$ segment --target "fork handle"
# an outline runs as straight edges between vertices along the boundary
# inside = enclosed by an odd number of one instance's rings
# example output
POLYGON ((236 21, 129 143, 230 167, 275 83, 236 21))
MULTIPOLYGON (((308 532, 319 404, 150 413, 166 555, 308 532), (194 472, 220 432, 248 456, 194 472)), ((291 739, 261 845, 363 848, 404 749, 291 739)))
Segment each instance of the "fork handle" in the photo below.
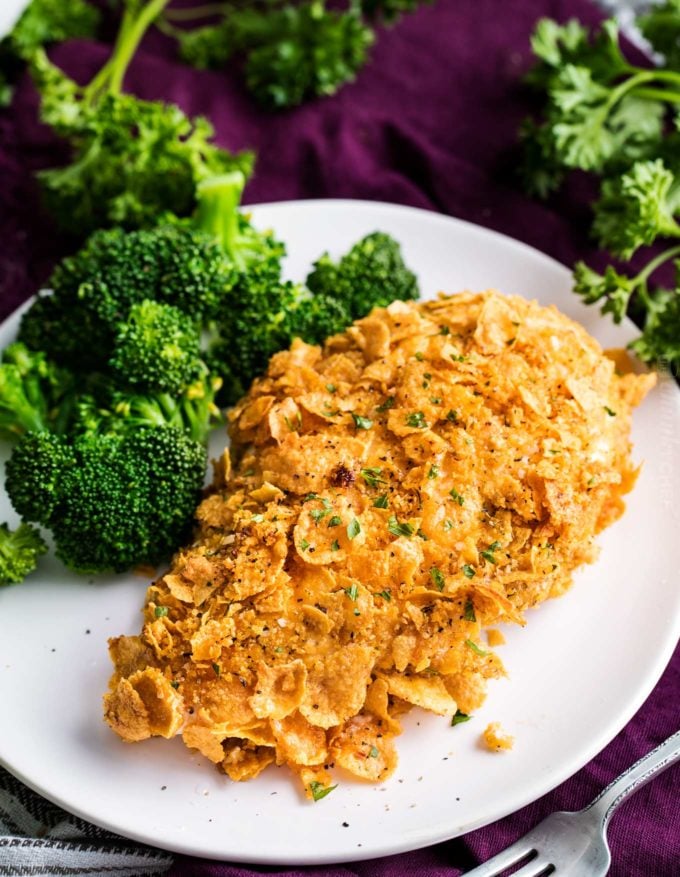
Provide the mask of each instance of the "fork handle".
POLYGON ((680 758, 680 729, 650 752, 639 760, 605 788, 585 809, 589 811, 593 810, 600 816, 603 826, 607 825, 614 811, 625 799, 638 790, 648 782, 658 773, 667 769, 680 758))

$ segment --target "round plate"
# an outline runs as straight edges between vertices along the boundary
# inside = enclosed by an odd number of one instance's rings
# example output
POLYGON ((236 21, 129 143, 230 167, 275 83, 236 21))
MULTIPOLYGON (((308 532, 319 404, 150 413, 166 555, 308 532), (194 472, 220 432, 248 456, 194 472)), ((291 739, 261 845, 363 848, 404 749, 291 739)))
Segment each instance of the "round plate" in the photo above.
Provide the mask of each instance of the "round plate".
MULTIPOLYGON (((679 507, 674 501, 680 493, 680 395, 672 381, 663 378, 635 415, 633 437, 636 459, 645 464, 622 519, 600 536, 601 558, 580 573, 568 594, 528 613, 527 627, 506 630, 507 644, 499 649, 510 678, 490 684, 487 702, 468 723, 451 727, 449 721, 414 709, 405 719, 396 774, 383 785, 368 785, 343 778, 335 792, 316 804, 302 798, 297 782, 285 769, 269 768, 255 780, 237 785, 177 740, 125 745, 103 723, 101 699, 110 675, 107 637, 138 632, 147 580, 134 575, 97 579, 77 578, 48 559, 24 585, 0 590, 0 761, 24 782, 67 810, 118 833, 166 849, 213 858, 275 864, 327 863, 374 857, 425 846, 485 825, 536 799, 582 767, 615 736, 647 697, 669 659, 678 636, 680 604, 676 573, 680 567, 679 507), (479 745, 480 731, 495 719, 517 739, 512 753, 493 754, 479 745)), ((402 241, 407 261, 419 275, 423 295, 491 287, 557 305, 609 347, 623 347, 636 333, 631 325, 616 326, 594 308, 585 308, 570 290, 570 274, 564 267, 525 245, 478 227, 424 211, 376 203, 345 201, 309 201, 256 206, 252 210, 256 226, 273 228, 288 245, 287 275, 302 280, 312 260, 327 249, 336 256, 366 233, 381 229, 402 241)), ((0 346, 11 341, 19 321, 16 314, 0 330, 0 346)), ((17 520, 4 497, 0 519, 17 520)))

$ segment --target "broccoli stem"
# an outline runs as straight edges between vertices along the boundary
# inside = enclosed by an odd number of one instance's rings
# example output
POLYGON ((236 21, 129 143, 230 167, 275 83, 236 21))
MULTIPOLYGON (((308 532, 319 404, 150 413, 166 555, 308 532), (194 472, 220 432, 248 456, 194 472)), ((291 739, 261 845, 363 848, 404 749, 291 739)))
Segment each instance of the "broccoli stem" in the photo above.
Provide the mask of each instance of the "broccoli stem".
POLYGON ((208 178, 198 183, 196 195, 198 204, 195 216, 195 224, 201 230, 212 235, 234 262, 240 270, 245 268, 245 261, 238 248, 239 226, 239 218, 238 209, 245 184, 245 176, 238 171, 228 173, 208 178))

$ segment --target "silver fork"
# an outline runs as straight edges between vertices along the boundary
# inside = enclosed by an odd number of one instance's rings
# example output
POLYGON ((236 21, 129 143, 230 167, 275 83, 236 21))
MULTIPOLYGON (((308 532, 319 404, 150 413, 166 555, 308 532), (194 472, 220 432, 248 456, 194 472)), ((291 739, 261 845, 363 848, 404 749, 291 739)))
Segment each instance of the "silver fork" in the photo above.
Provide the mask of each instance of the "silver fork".
POLYGON ((475 869, 466 873, 464 877, 499 877, 504 871, 527 860, 525 865, 513 873, 511 877, 541 877, 552 874, 568 877, 603 877, 607 874, 611 860, 606 834, 608 823, 615 809, 628 797, 680 758, 680 731, 678 731, 628 769, 610 784, 585 809, 575 812, 556 812, 550 815, 520 840, 475 869))

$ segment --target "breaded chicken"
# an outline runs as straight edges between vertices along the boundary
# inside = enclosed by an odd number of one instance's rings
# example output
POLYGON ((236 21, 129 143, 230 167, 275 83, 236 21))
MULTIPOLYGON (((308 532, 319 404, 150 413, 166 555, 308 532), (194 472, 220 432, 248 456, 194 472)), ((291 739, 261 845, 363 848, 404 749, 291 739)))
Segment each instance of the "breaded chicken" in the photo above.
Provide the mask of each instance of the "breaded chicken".
POLYGON ((395 767, 400 714, 415 705, 445 716, 474 711, 484 700, 487 680, 504 673, 501 661, 481 638, 482 629, 503 621, 523 623, 522 611, 569 587, 574 569, 596 558, 595 535, 623 513, 622 497, 635 482, 629 439, 631 411, 654 382, 654 376, 618 375, 612 362, 584 329, 556 311, 519 298, 487 292, 462 294, 422 303, 397 303, 374 312, 319 348, 299 342, 272 358, 268 371, 230 413, 231 449, 218 466, 215 483, 197 511, 198 529, 194 543, 177 553, 170 571, 149 587, 141 636, 111 641, 115 670, 105 702, 106 721, 126 741, 181 732, 185 741, 238 780, 254 777, 269 763, 286 764, 300 777, 308 795, 318 799, 331 785, 333 764, 371 782, 384 779, 395 767))

